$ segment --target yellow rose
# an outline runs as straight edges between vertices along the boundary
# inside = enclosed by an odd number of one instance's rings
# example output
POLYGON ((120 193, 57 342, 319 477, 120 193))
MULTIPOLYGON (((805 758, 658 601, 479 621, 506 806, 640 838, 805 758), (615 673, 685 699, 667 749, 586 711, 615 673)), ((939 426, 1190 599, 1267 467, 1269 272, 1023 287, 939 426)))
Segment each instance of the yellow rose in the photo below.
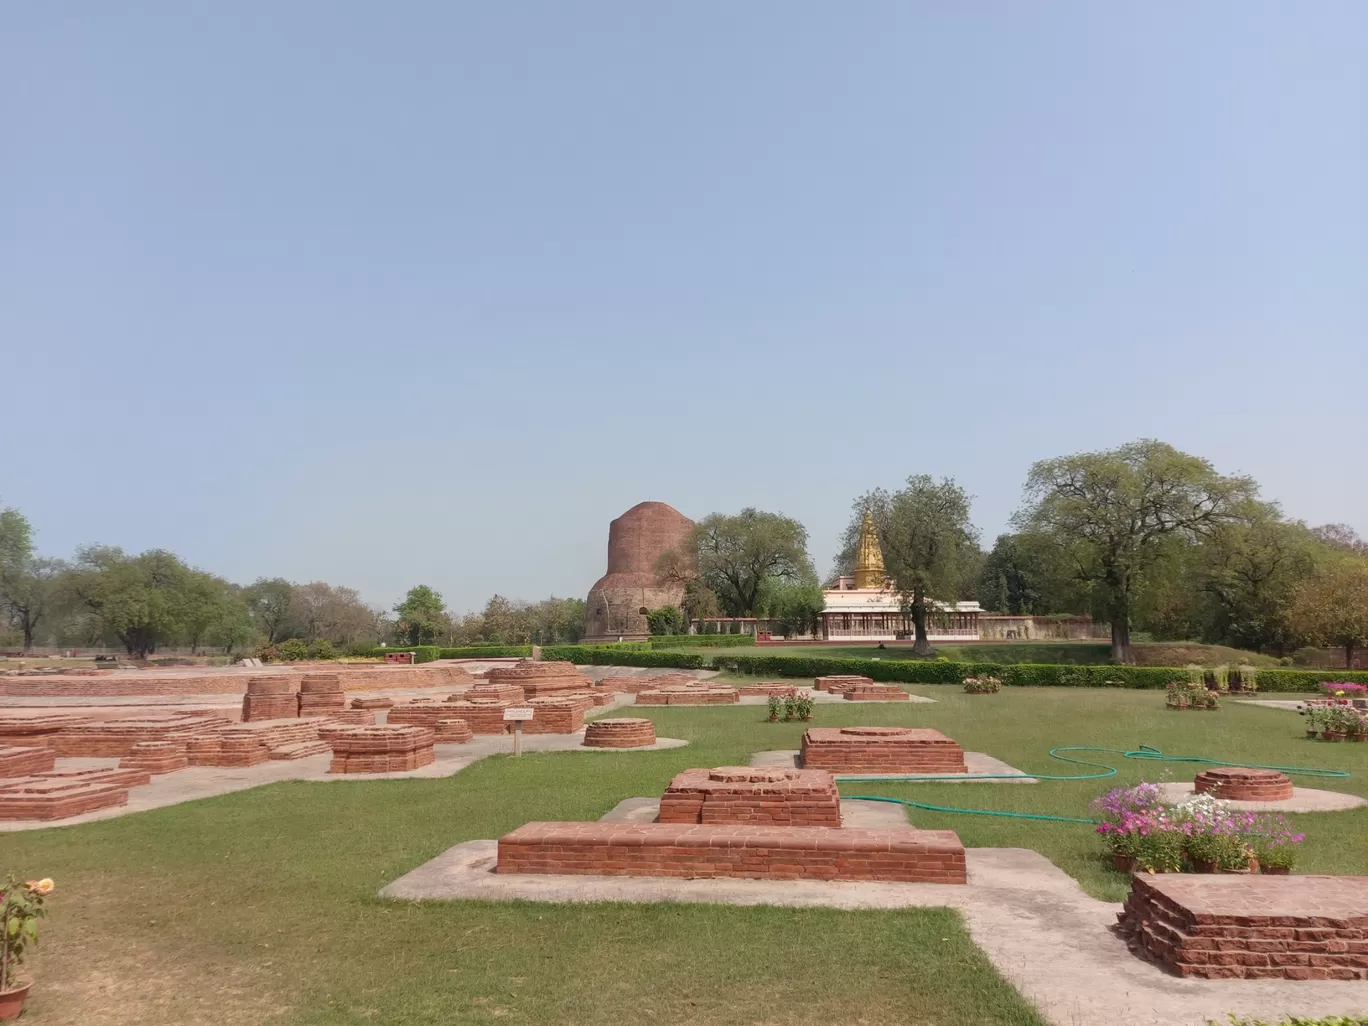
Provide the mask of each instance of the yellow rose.
POLYGON ((41 896, 45 896, 51 893, 55 887, 54 881, 50 878, 45 878, 37 882, 33 889, 41 896))

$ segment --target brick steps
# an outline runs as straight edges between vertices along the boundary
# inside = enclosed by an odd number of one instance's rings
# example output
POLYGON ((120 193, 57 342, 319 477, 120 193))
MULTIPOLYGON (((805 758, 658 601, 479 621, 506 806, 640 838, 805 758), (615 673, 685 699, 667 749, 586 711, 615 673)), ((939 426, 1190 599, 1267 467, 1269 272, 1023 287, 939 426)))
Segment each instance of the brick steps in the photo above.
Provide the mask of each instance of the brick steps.
POLYGON ((51 749, 43 745, 27 746, 0 747, 0 778, 24 777, 33 774, 53 770, 56 757, 51 749))
POLYGON ((867 880, 961 884, 966 882, 964 848, 952 831, 877 830, 727 825, 530 822, 498 840, 498 873, 650 876, 704 878, 867 880))
POLYGON ((1294 789, 1290 778, 1279 771, 1231 767, 1227 768, 1215 768, 1198 773, 1194 781, 1194 791, 1209 793, 1222 800, 1261 801, 1274 801, 1292 798, 1294 789))
POLYGON ((434 732, 426 727, 402 725, 383 725, 349 729, 336 734, 330 741, 333 756, 328 773, 382 773, 414 770, 435 762, 434 732))

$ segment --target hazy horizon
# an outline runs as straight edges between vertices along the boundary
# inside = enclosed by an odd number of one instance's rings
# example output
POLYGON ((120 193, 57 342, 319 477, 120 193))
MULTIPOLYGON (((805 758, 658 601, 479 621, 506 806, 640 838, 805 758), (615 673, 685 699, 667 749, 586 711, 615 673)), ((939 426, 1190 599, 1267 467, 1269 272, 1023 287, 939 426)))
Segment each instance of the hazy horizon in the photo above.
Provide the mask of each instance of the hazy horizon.
POLYGON ((855 496, 919 473, 954 476, 972 496, 985 547, 1007 526, 1032 461, 1153 436, 1257 481, 1290 517, 1368 531, 1367 414, 1356 390, 1368 367, 1368 70, 1361 58, 1368 6, 1347 2, 1143 7, 769 3, 652 8, 622 3, 472 5, 324 3, 205 5, 77 2, 0 10, 0 107, 8 132, 0 173, 0 369, 5 375, 6 449, 0 501, 27 514, 42 554, 67 557, 82 543, 165 549, 240 584, 264 575, 345 585, 387 608, 418 582, 437 588, 456 612, 479 608, 495 592, 518 599, 584 595, 605 567, 608 522, 639 501, 663 500, 692 518, 754 505, 802 520, 819 573, 828 571, 855 496))

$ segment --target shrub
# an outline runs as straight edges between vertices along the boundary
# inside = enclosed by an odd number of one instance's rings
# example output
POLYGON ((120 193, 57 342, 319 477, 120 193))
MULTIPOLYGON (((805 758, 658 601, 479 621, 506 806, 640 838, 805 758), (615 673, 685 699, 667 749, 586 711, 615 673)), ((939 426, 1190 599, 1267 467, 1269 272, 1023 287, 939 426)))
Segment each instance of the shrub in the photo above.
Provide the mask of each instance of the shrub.
POLYGON ((0 993, 17 986, 17 969, 25 960, 27 947, 38 944, 37 920, 46 915, 44 900, 54 887, 52 879, 20 883, 11 872, 0 885, 0 993))
POLYGON ((727 648, 755 646, 755 636, 751 634, 733 635, 713 634, 677 635, 652 636, 649 643, 652 648, 704 647, 715 648, 727 648))
POLYGON ((275 658, 284 661, 302 661, 309 659, 309 647, 303 640, 292 638, 279 642, 275 647, 275 658))
POLYGON ((309 657, 313 659, 322 660, 331 660, 337 658, 337 653, 331 642, 323 637, 315 640, 309 647, 309 657))
POLYGON ((1166 707, 1183 710, 1190 709, 1219 709, 1219 693, 1210 689, 1203 684, 1183 681, 1169 682, 1166 688, 1166 707))
POLYGON ((964 692, 972 694, 990 694, 999 692, 1002 686, 1001 682, 997 677, 985 675, 981 677, 966 677, 963 682, 964 692))
POLYGON ((701 653, 655 652, 644 646, 619 645, 591 646, 575 645, 547 646, 542 649, 543 658, 547 660, 565 660, 580 664, 651 667, 672 667, 688 669, 701 669, 709 667, 709 660, 701 653))

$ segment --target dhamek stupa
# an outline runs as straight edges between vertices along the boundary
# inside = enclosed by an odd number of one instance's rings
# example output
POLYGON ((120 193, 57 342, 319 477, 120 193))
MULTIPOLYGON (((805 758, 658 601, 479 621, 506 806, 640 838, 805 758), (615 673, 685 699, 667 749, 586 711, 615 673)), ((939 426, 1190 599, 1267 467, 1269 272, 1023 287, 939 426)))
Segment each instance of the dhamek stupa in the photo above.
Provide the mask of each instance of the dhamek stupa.
POLYGON ((655 573, 656 562, 665 553, 673 550, 690 551, 693 541, 694 522, 668 505, 660 502, 642 502, 611 522, 609 531, 607 573, 590 588, 586 603, 587 629, 584 643, 645 639, 650 635, 645 612, 666 606, 681 606, 685 593, 683 584, 658 582, 655 573))

